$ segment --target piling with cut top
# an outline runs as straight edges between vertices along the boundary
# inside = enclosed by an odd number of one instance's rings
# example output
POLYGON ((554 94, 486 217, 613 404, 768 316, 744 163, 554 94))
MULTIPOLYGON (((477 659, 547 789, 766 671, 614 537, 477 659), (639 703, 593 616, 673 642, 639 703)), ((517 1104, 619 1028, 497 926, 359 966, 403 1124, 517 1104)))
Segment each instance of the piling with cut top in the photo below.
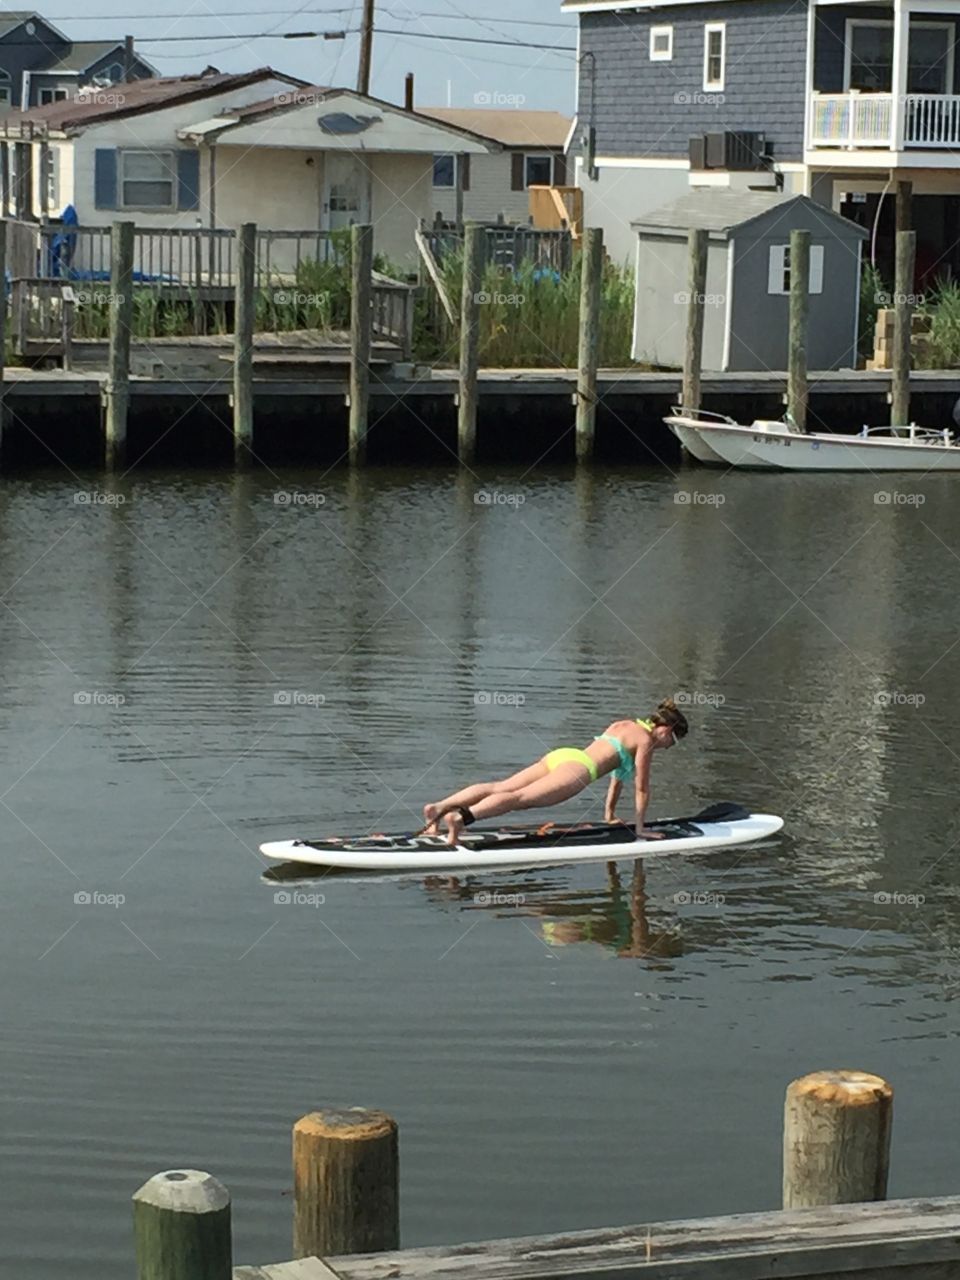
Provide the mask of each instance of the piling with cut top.
POLYGON ((788 373, 787 410, 789 417, 801 431, 806 431, 808 402, 807 357, 806 351, 808 326, 810 253, 811 233, 807 230, 792 230, 790 237, 789 260, 790 284, 789 307, 788 373))
POLYGON ((910 421, 910 400, 911 330, 914 301, 913 295, 916 253, 916 231, 898 231, 896 235, 894 319, 894 338, 891 393, 891 425, 895 427, 908 425, 910 421))
POLYGON ((161 1172, 150 1179, 133 1196, 133 1211, 136 1252, 137 1280, 232 1280, 231 1212, 229 1192, 208 1173, 190 1169, 161 1172))
POLYGON ((129 403, 130 349, 133 307, 132 284, 134 248, 134 222, 117 221, 111 227, 111 265, 109 311, 109 348, 107 377, 104 393, 106 412, 105 459, 108 470, 125 464, 127 445, 127 423, 129 403))
POLYGON ((458 455, 461 461, 469 465, 474 461, 476 453, 481 290, 483 262, 483 230, 478 223, 469 223, 465 226, 461 307, 458 412, 458 455))
POLYGON ((233 414, 234 457, 237 465, 247 465, 252 459, 254 428, 253 379, 253 343, 255 302, 254 298, 257 236, 257 226, 253 223, 245 223, 240 227, 237 248, 238 257, 235 295, 233 414))
POLYGON ((879 1076, 852 1070, 814 1072, 792 1082, 787 1089, 784 1120, 783 1209, 789 1209, 884 1200, 886 1196, 892 1117, 893 1089, 879 1076))
POLYGON ((708 232, 703 229, 691 228, 688 233, 688 289, 686 335, 682 387, 682 407, 691 410, 700 409, 703 337, 708 245, 708 232))
POLYGON ((581 253, 581 277, 578 350, 578 378, 576 396, 576 457, 579 462, 592 459, 595 445, 597 394, 597 375, 599 360, 600 324, 603 266, 603 234, 601 228, 587 228, 584 232, 581 253))
POLYGON ((352 464, 360 464, 366 460, 369 407, 370 360, 371 350, 372 306, 373 230, 372 225, 354 225, 351 229, 351 352, 349 398, 349 459, 352 464))
POLYGON ((323 1110, 311 1113, 298 1120, 293 1129, 294 1211, 293 1244, 294 1258, 331 1256, 399 1248, 399 1193, 398 1130, 396 1122, 382 1111, 357 1108, 323 1110))

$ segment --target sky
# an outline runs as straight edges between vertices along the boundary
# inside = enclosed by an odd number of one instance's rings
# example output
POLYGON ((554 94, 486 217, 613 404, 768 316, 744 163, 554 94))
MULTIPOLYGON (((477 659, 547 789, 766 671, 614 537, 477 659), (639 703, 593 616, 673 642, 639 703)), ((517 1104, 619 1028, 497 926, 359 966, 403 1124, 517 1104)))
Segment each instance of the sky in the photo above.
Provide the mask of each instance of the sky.
MULTIPOLYGON (((415 105, 468 107, 494 105, 573 111, 576 19, 560 13, 560 0, 488 0, 468 6, 464 0, 376 0, 376 23, 383 30, 374 39, 371 92, 388 101, 403 101, 405 73, 415 73, 415 105), (471 43, 479 39, 505 43, 471 43)), ((283 39, 282 32, 357 32, 363 0, 269 0, 268 7, 245 0, 154 0, 149 15, 143 13, 143 0, 88 0, 89 14, 74 4, 69 12, 60 0, 60 6, 36 10, 72 39, 100 40, 133 34, 138 51, 164 75, 197 72, 210 63, 225 71, 241 71, 267 65, 319 84, 338 87, 356 87, 358 40, 356 33, 341 39, 283 39)), ((16 0, 9 8, 20 8, 23 0, 16 0)))

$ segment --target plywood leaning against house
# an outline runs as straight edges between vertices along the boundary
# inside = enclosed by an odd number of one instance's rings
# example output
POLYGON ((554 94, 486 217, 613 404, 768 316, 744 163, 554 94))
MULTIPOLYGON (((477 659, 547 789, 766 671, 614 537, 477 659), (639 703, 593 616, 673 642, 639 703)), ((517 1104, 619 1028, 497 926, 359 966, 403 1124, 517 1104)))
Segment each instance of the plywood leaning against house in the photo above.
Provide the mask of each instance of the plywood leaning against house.
POLYGON ((860 252, 866 231, 805 197, 758 191, 694 190, 675 202, 644 215, 632 224, 637 236, 636 285, 633 357, 659 366, 679 366, 683 363, 685 310, 689 299, 687 238, 690 230, 702 230, 709 236, 704 296, 703 369, 707 372, 787 369, 790 297, 790 235, 796 229, 810 232, 810 267, 807 364, 812 371, 855 367, 859 302, 860 252))

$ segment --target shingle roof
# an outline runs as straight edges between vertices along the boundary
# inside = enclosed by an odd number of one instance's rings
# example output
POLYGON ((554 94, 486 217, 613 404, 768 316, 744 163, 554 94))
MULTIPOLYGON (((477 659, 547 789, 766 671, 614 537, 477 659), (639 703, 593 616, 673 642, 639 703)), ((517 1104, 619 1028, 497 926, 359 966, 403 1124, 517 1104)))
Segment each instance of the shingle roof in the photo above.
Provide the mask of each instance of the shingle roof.
POLYGON ((572 121, 559 112, 549 111, 486 107, 462 108, 416 107, 417 113, 494 140, 505 146, 559 148, 564 147, 572 121))
POLYGON ((48 67, 41 68, 39 73, 46 73, 68 71, 84 71, 90 66, 116 50, 123 51, 123 41, 74 41, 69 51, 59 60, 48 67))
POLYGON ((778 208, 784 208, 800 199, 815 208, 819 217, 828 220, 837 220, 849 229, 868 234, 855 224, 804 196, 785 196, 779 192, 718 190, 713 188, 690 191, 674 202, 645 213, 630 224, 636 229, 654 231, 700 229, 723 236, 734 229, 759 218, 778 208))
POLYGON ((0 37, 9 31, 14 29, 26 21, 35 16, 34 11, 8 11, 0 14, 0 37))

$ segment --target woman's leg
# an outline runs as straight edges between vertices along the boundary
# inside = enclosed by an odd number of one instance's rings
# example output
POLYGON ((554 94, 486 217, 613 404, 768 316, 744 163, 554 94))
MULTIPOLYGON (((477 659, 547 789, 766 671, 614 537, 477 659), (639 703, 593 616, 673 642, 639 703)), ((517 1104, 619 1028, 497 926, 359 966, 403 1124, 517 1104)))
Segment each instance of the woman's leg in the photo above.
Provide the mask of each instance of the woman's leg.
POLYGON ((462 789, 439 802, 425 805, 423 811, 427 834, 436 834, 436 822, 451 810, 462 806, 471 808, 489 796, 502 791, 514 792, 547 775, 546 766, 542 760, 502 780, 486 783, 476 784, 462 789))
MULTIPOLYGON (((551 772, 546 772, 538 778, 521 787, 510 790, 503 789, 489 793, 468 806, 478 821, 516 810, 557 804, 577 794, 589 784, 590 776, 585 767, 573 762, 561 765, 551 772)), ((460 814, 454 811, 447 813, 448 843, 454 845, 464 824, 460 814)))

